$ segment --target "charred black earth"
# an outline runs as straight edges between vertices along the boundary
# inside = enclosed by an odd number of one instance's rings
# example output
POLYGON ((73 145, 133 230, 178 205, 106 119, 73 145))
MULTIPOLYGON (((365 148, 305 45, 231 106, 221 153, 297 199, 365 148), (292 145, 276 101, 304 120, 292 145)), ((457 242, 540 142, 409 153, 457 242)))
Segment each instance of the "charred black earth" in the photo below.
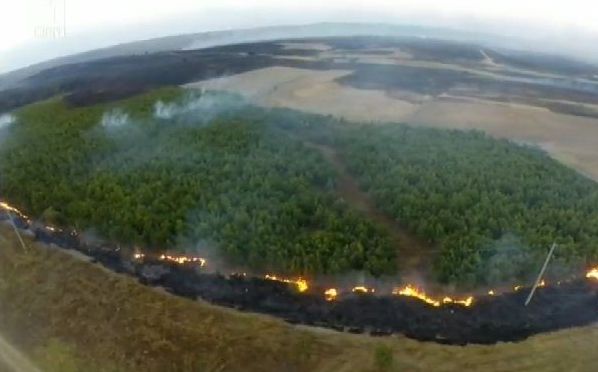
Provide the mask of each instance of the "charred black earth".
POLYGON ((479 45, 441 40, 401 37, 364 36, 360 37, 325 37, 244 43, 189 50, 178 50, 118 56, 56 66, 42 70, 21 80, 14 86, 3 87, 0 75, 0 112, 7 111, 60 94, 64 95, 66 102, 75 107, 90 105, 118 100, 161 87, 184 84, 212 78, 227 76, 273 66, 300 68, 312 70, 349 70, 353 73, 336 80, 339 84, 362 89, 375 89, 387 91, 399 90, 434 96, 455 91, 460 95, 475 97, 489 97, 503 101, 522 101, 545 107, 553 111, 583 116, 598 117, 598 113, 578 105, 566 104, 558 101, 574 101, 578 103, 595 103, 598 89, 598 70, 595 66, 558 57, 493 50, 479 45), (487 78, 467 71, 365 62, 355 57, 361 53, 389 56, 393 52, 385 49, 396 48, 409 54, 417 61, 436 63, 453 63, 464 67, 479 66, 483 61, 482 49, 495 61, 508 67, 500 79, 487 78), (284 47, 281 42, 298 42, 307 43, 323 43, 347 58, 319 58, 317 50, 284 47), (534 74, 521 73, 520 68, 551 74, 565 74, 567 78, 539 78, 534 74))
MULTIPOLYGON (((528 291, 521 291, 477 299, 473 306, 448 305, 440 307, 433 307, 415 298, 400 296, 376 296, 369 294, 349 294, 338 300, 329 302, 323 296, 323 288, 313 287, 301 294, 292 285, 255 277, 231 276, 204 272, 195 265, 180 265, 149 258, 140 261, 121 254, 115 246, 105 245, 91 245, 83 242, 74 231, 51 231, 44 227, 29 223, 22 218, 14 217, 14 223, 20 229, 34 235, 37 241, 84 253, 111 270, 137 277, 142 284, 164 288, 171 293, 194 300, 200 299, 219 305, 247 311, 267 314, 282 318, 289 323, 323 327, 353 333, 367 333, 373 336, 382 336, 397 333, 418 340, 460 345, 471 343, 484 344, 522 340, 534 334, 598 322, 598 282, 579 279, 553 286, 539 288, 532 302, 527 307, 523 306, 528 291)), ((8 221, 8 214, 0 212, 0 221, 8 221)))

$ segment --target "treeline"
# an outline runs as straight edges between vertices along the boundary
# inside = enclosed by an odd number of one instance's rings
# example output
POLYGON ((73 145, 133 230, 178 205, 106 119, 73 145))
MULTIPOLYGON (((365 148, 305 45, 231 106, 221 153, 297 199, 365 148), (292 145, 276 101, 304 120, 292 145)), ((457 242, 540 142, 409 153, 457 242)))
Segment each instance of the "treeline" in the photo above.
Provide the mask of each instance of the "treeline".
POLYGON ((548 157, 545 153, 535 148, 516 145, 508 141, 492 139, 480 132, 432 129, 393 124, 382 126, 365 126, 343 132, 339 144, 351 170, 374 199, 379 207, 396 218, 416 234, 440 245, 441 253, 436 262, 436 271, 441 281, 465 284, 495 283, 517 279, 525 279, 535 275, 553 241, 558 242, 557 259, 551 266, 552 273, 562 275, 569 269, 577 269, 586 262, 598 259, 598 185, 548 157))
POLYGON ((338 273, 349 270, 362 270, 378 275, 396 271, 396 247, 392 246, 385 232, 351 209, 334 194, 335 173, 318 152, 304 145, 300 139, 275 124, 285 115, 283 110, 266 120, 267 112, 241 105, 232 107, 236 100, 226 96, 180 97, 178 90, 163 90, 115 104, 71 109, 58 99, 26 107, 17 113, 18 123, 10 128, 0 152, 1 195, 36 217, 61 225, 72 226, 82 231, 94 230, 101 236, 131 245, 139 245, 157 250, 176 247, 183 249, 216 249, 230 261, 257 269, 270 269, 296 273, 338 273), (175 103, 172 118, 154 118, 154 104, 158 99, 175 103), (102 126, 102 116, 116 107, 129 117, 126 123, 102 126), (226 112, 214 109, 225 104, 226 112))

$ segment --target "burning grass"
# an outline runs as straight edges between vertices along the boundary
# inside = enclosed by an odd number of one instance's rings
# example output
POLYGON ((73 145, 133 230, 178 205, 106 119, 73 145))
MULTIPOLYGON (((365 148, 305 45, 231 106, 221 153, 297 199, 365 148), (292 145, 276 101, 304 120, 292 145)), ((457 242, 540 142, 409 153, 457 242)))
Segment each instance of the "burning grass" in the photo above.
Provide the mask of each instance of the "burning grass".
POLYGON ((138 284, 133 279, 112 273, 63 253, 29 242, 30 254, 23 254, 17 247, 11 231, 3 228, 0 232, 0 330, 27 353, 46 371, 197 371, 264 371, 269 370, 311 371, 438 370, 448 371, 477 370, 494 371, 515 370, 538 371, 558 371, 566 368, 578 371, 592 371, 598 360, 595 348, 598 327, 592 326, 533 337, 523 342, 483 346, 454 347, 414 341, 401 336, 381 339, 334 333, 301 330, 268 317, 242 313, 174 297, 138 284))
POLYGON ((412 297, 419 299, 432 306, 437 307, 443 305, 453 304, 462 305, 468 307, 472 305, 474 300, 473 296, 469 296, 463 299, 454 299, 450 297, 446 296, 439 300, 433 298, 428 296, 424 291, 417 288, 411 285, 407 285, 402 288, 395 288, 392 293, 398 295, 412 297))
MULTIPOLYGON (((396 287, 391 291, 392 295, 415 298, 432 307, 449 306, 459 305, 468 308, 474 304, 474 296, 456 298, 447 296, 435 298, 430 296, 422 289, 410 284, 401 287, 396 287)), ((207 265, 207 260, 201 257, 184 255, 168 254, 155 255, 151 253, 147 254, 142 252, 137 248, 132 255, 131 262, 137 264, 142 264, 147 260, 154 262, 160 262, 187 267, 201 268, 207 265)), ((305 279, 301 277, 294 279, 272 274, 265 274, 264 280, 288 284, 299 293, 309 293, 313 294, 313 290, 321 291, 326 302, 336 301, 344 290, 335 288, 323 289, 315 283, 310 283, 305 279)), ((66 234, 71 241, 70 249, 78 246, 81 251, 80 243, 74 243, 77 239, 76 230, 69 234, 61 229, 46 224, 44 235, 51 241, 60 244, 61 240, 60 236, 66 234)), ((18 217, 11 219, 19 225, 30 225, 30 219, 17 208, 5 202, 0 202, 0 207, 9 213, 13 213, 18 217)), ((365 295, 377 294, 376 288, 361 285, 351 288, 350 292, 354 294, 365 295)), ((598 267, 588 269, 584 277, 590 280, 598 279, 598 267)), ((229 279, 247 279, 247 273, 233 273, 229 275, 229 279)), ((539 289, 547 286, 546 280, 541 280, 538 284, 539 289)), ((517 292, 524 287, 516 284, 512 292, 517 292)), ((495 290, 488 290, 488 297, 497 295, 495 290)), ((560 287, 560 281, 555 284, 560 287)), ((41 231, 37 229, 37 234, 41 231)))
MULTIPOLYGON (((91 266, 59 251, 44 249, 34 245, 32 254, 23 254, 5 240, 1 249, 0 270, 0 328, 25 350, 43 350, 50 340, 60 340, 60 345, 68 345, 72 353, 79 357, 77 370, 130 370, 134 371, 237 370, 255 371, 266 370, 280 370, 290 366, 297 370, 310 370, 316 365, 308 356, 326 347, 307 332, 294 332, 279 321, 267 320, 244 314, 238 314, 164 294, 137 284, 134 280, 110 273, 96 266, 91 266)), ((3 229, 5 235, 11 233, 3 229)))
POLYGON ((286 283, 295 286, 300 293, 307 291, 309 289, 309 285, 307 281, 308 280, 302 279, 304 278, 292 279, 284 278, 273 275, 267 274, 266 276, 265 274, 265 279, 275 281, 286 283))

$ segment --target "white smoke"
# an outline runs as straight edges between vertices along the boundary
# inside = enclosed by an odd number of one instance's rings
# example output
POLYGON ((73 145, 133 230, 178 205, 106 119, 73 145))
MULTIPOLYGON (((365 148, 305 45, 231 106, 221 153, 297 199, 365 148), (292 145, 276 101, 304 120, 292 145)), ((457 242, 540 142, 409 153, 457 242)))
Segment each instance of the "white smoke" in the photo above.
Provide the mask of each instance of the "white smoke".
POLYGON ((155 103, 154 108, 154 115, 156 118, 163 119, 171 119, 175 114, 178 110, 178 106, 174 104, 166 104, 160 100, 155 103))
POLYGON ((203 91, 197 95, 196 93, 189 95, 182 103, 165 103, 159 99, 154 105, 154 118, 168 120, 178 117, 187 116, 192 116, 194 120, 202 122, 207 122, 222 113, 236 109, 243 106, 244 102, 237 97, 228 96, 203 91))
POLYGON ((14 123, 16 120, 13 114, 3 114, 1 115, 0 116, 0 129, 2 129, 6 128, 14 123))
POLYGON ((104 113, 101 120, 101 125, 105 128, 118 128, 128 124, 130 120, 128 114, 119 109, 114 109, 104 113))
POLYGON ((186 101, 181 104, 171 103, 165 103, 161 101, 156 102, 154 109, 154 114, 156 118, 163 119, 172 119, 173 117, 191 113, 196 113, 201 115, 203 113, 210 113, 218 109, 218 107, 222 106, 221 99, 217 99, 210 95, 201 94, 200 96, 187 99, 186 101))

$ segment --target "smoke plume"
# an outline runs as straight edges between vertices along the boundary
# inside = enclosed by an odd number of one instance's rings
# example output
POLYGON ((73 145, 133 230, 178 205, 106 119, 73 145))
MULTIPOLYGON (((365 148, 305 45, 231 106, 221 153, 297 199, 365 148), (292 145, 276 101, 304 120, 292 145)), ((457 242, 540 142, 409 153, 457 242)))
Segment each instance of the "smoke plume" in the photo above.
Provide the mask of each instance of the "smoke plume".
POLYGON ((0 115, 0 130, 5 128, 9 126, 14 123, 16 119, 15 119, 14 115, 10 114, 4 114, 0 115))
POLYGON ((119 109, 115 109, 104 113, 101 120, 101 125, 105 128, 118 128, 123 126, 129 123, 129 115, 123 111, 119 109))
POLYGON ((164 120, 181 119, 185 121, 192 120, 195 122, 205 123, 210 121, 224 113, 229 113, 238 109, 246 105, 242 98, 238 96, 230 94, 220 94, 213 92, 201 90, 202 91, 192 91, 179 103, 165 103, 160 100, 155 103, 154 108, 154 118, 164 120))

